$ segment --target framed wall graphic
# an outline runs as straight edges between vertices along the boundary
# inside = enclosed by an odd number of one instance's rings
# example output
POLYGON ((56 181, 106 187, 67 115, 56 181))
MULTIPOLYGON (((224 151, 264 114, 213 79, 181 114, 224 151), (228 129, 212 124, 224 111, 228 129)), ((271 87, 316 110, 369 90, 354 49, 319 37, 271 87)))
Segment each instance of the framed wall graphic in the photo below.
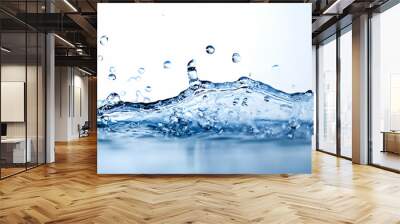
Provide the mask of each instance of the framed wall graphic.
POLYGON ((198 4, 193 3, 159 4, 133 4, 103 3, 98 5, 98 161, 98 174, 261 174, 284 173, 311 173, 311 139, 313 132, 313 90, 311 31, 311 4, 266 4, 262 3, 198 4))

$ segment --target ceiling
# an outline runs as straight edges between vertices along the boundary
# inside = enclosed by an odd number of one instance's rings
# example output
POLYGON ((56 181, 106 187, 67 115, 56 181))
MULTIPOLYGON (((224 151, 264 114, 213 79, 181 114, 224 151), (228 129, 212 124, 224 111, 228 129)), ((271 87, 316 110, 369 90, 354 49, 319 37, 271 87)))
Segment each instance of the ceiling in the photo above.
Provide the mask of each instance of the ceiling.
MULTIPOLYGON (((22 51, 25 39, 21 33, 28 29, 29 31, 50 32, 54 32, 58 35, 55 39, 56 49, 56 65, 64 65, 77 66, 86 69, 92 73, 96 73, 96 51, 97 3, 114 2, 112 3, 130 2, 134 3, 143 2, 159 2, 163 3, 172 2, 183 2, 185 1, 152 0, 47 0, 47 5, 45 0, 1 0, 0 5, 0 18, 1 30, 5 33, 4 37, 9 46, 22 51)), ((351 23, 351 16, 355 16, 360 13, 383 4, 386 0, 249 0, 232 0, 228 2, 251 2, 257 3, 261 2, 278 3, 312 3, 313 15, 311 22, 313 26, 313 42, 315 43, 328 36, 337 29, 334 27, 338 20, 346 21, 345 18, 351 23)), ((200 1, 192 0, 191 2, 227 2, 227 1, 204 0, 200 1)), ((28 46, 28 52, 33 50, 29 48, 34 45, 33 43, 28 46)), ((346 22, 342 22, 342 26, 346 26, 346 22)))

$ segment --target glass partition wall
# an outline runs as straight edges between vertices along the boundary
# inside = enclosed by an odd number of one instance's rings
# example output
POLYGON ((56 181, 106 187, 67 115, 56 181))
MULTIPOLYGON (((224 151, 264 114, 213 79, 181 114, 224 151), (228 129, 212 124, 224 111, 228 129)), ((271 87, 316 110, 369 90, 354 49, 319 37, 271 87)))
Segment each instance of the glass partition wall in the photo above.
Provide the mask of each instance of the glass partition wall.
POLYGON ((349 159, 352 157, 352 100, 352 43, 352 34, 350 25, 320 43, 317 49, 317 83, 318 87, 317 98, 317 119, 316 123, 317 129, 317 150, 349 159))
POLYGON ((400 3, 387 10, 373 15, 371 19, 371 59, 370 96, 370 138, 371 142, 370 155, 370 162, 374 165, 400 172, 400 65, 399 61, 400 43, 400 32, 398 32, 398 25, 400 21, 400 3))
MULTIPOLYGON (((24 23, 15 21, 8 15, 0 12, 0 45, 1 49, 0 60, 0 88, 1 92, 0 103, 1 138, 0 151, 0 178, 2 179, 15 174, 45 163, 45 50, 45 35, 24 23), (9 24, 11 20, 13 25, 11 30, 9 24)), ((39 1, 30 2, 24 1, 18 2, 18 7, 25 12, 34 12, 39 9, 39 1)))
POLYGON ((336 37, 334 36, 319 45, 318 50, 318 98, 318 142, 317 149, 334 154, 336 153, 336 132, 337 134, 336 123, 336 84, 337 77, 336 70, 336 37))

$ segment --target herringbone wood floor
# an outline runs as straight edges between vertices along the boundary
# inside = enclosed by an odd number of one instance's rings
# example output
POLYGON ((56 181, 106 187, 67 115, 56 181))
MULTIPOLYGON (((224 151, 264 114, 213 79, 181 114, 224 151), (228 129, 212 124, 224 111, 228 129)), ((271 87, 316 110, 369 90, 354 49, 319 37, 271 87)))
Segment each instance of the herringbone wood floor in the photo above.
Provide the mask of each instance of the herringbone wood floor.
POLYGON ((373 167, 353 165, 348 161, 317 152, 313 153, 313 175, 233 176, 102 176, 96 175, 96 139, 92 137, 80 141, 57 145, 57 163, 40 167, 7 179, 0 181, 0 223, 173 223, 346 223, 400 223, 400 175, 381 170, 373 167))

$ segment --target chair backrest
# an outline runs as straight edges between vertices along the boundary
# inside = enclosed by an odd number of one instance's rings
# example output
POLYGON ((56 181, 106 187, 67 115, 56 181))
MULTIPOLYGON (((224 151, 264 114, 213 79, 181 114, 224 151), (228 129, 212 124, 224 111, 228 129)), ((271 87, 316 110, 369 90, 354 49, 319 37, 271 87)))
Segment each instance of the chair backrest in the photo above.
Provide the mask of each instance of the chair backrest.
POLYGON ((90 127, 90 125, 89 121, 85 121, 84 126, 83 124, 82 129, 89 129, 90 127))

